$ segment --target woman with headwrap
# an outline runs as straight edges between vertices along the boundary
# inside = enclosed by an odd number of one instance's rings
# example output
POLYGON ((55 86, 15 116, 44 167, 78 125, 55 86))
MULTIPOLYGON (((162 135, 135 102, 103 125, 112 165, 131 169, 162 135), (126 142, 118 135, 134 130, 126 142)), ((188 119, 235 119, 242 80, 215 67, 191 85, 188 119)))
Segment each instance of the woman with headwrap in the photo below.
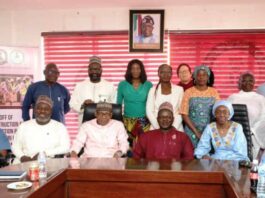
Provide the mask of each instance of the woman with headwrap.
POLYGON ((172 69, 170 65, 166 64, 162 64, 158 69, 159 83, 155 86, 152 87, 149 92, 147 100, 146 107, 147 116, 151 123, 151 129, 159 129, 159 125, 157 120, 158 112, 159 107, 162 103, 167 102, 171 103, 173 107, 174 120, 173 125, 178 131, 183 131, 182 118, 180 114, 179 115, 179 110, 183 96, 184 91, 182 87, 175 85, 171 83, 172 73, 172 69))
POLYGON ((219 95, 216 89, 208 86, 209 82, 210 71, 207 66, 202 65, 195 68, 193 75, 195 82, 194 86, 185 91, 181 106, 180 112, 185 123, 185 127, 184 131, 190 138, 195 148, 196 148, 198 142, 204 129, 205 129, 206 125, 210 123, 211 119, 211 114, 212 106, 214 105, 215 101, 220 99, 219 95))
POLYGON ((211 158, 223 160, 249 160, 247 154, 247 142, 241 124, 235 122, 230 120, 233 117, 234 111, 231 103, 225 100, 221 100, 216 102, 213 107, 212 114, 216 118, 216 122, 212 122, 211 124, 208 124, 203 133, 196 149, 195 150, 195 156, 198 158, 209 159, 211 158), (209 153, 211 149, 212 144, 214 149, 214 154, 210 155, 209 153))
POLYGON ((265 98, 261 95, 255 92, 254 89, 255 79, 253 74, 249 72, 245 72, 240 75, 238 86, 240 91, 229 96, 227 100, 231 102, 233 104, 244 104, 246 105, 248 110, 248 114, 251 130, 253 132, 254 136, 252 136, 253 148, 253 157, 255 158, 261 146, 263 148, 265 147, 265 143, 259 140, 264 139, 265 132, 264 134, 264 132, 259 129, 261 129, 261 125, 264 125, 265 119, 265 98))

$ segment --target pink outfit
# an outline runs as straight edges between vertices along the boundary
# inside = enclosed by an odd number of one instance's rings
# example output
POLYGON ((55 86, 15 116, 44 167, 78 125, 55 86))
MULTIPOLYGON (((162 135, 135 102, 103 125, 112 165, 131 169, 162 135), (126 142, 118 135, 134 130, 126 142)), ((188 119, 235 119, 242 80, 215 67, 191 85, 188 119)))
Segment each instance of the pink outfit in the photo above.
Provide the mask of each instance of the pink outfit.
POLYGON ((79 130, 79 132, 70 151, 75 151, 77 154, 85 145, 83 157, 113 157, 115 153, 119 150, 123 153, 126 153, 129 148, 129 145, 127 140, 128 136, 126 131, 122 122, 115 120, 110 120, 108 124, 104 126, 98 125, 96 119, 93 119, 82 124, 79 130))

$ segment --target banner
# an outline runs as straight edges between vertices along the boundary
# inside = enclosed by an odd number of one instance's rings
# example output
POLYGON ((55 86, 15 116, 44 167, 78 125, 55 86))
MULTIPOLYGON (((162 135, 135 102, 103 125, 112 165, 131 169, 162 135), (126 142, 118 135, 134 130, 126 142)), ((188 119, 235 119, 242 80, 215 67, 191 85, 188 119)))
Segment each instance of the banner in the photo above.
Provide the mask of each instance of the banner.
POLYGON ((6 47, 0 46, 0 128, 3 129, 12 144, 13 136, 22 120, 22 114, 21 109, 22 103, 28 87, 32 82, 40 79, 41 70, 38 66, 38 48, 28 47, 6 47))

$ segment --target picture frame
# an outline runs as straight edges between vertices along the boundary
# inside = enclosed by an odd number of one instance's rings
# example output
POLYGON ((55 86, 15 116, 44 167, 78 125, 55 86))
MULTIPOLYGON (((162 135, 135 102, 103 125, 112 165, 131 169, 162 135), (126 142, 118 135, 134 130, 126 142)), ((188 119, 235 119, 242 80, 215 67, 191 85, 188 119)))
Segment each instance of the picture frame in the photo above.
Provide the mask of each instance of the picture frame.
POLYGON ((129 51, 132 52, 163 52, 164 40, 164 10, 130 10, 130 14, 129 41, 129 51))

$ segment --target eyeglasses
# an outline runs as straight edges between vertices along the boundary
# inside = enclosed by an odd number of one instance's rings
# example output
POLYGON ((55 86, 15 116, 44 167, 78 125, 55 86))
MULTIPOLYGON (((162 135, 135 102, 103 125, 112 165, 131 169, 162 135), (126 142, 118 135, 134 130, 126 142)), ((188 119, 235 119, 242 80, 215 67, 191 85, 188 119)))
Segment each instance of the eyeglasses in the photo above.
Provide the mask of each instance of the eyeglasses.
POLYGON ((59 75, 61 73, 59 71, 53 70, 46 70, 46 74, 50 74, 48 75, 54 74, 59 75))

